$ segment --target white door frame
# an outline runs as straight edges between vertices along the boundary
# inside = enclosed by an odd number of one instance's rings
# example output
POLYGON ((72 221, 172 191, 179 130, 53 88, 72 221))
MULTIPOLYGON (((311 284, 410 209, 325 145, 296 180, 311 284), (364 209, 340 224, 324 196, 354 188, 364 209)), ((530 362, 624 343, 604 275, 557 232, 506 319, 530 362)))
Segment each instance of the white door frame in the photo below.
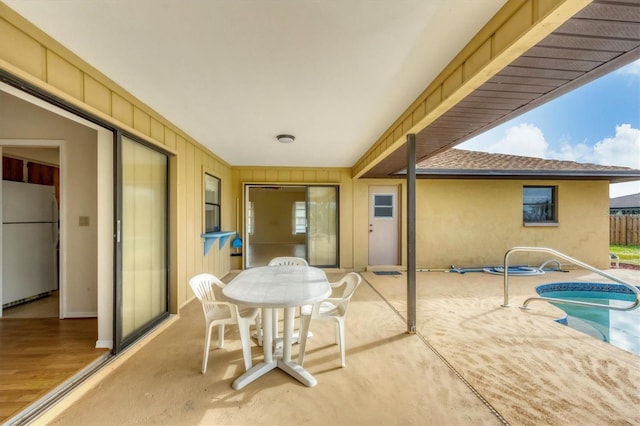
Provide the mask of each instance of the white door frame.
MULTIPOLYGON (((4 83, 0 82, 0 90, 34 105, 87 127, 94 129, 97 133, 97 149, 98 215, 97 256, 98 260, 97 273, 97 295, 98 339, 96 343, 96 348, 113 348, 114 279, 113 222, 114 183, 113 178, 113 132, 74 114, 4 83)), ((66 188, 64 160, 64 141, 49 141, 49 143, 58 143, 60 147, 60 185, 61 189, 60 218, 60 268, 58 272, 60 279, 60 318, 66 317, 67 307, 62 296, 65 284, 67 260, 65 246, 67 227, 63 218, 66 197, 63 195, 66 188)), ((12 145, 19 141, 21 146, 25 146, 25 140, 14 140, 12 145)), ((33 141, 43 147, 43 140, 33 141)))

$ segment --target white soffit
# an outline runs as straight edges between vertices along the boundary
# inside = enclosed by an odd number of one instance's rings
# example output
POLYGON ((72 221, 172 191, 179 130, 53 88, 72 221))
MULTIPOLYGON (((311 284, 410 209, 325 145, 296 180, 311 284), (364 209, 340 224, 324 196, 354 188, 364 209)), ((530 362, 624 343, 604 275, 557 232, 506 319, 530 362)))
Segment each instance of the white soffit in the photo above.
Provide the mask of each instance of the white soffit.
POLYGON ((89 0, 3 0, 12 8, 232 165, 351 167, 500 8, 506 0, 89 0), (295 143, 279 144, 274 137, 282 133, 295 135, 295 143))

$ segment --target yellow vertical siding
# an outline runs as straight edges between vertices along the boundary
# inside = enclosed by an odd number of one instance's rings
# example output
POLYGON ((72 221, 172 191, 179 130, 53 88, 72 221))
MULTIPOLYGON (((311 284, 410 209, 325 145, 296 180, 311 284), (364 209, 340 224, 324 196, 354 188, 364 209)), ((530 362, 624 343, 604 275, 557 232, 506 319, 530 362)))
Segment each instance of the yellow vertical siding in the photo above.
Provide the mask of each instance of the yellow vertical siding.
POLYGON ((180 225, 184 226, 184 237, 186 241, 186 263, 184 266, 188 273, 187 280, 191 274, 189 271, 193 272, 197 270, 195 261, 196 249, 196 238, 199 238, 199 234, 196 235, 197 230, 196 225, 201 224, 195 222, 196 218, 195 214, 199 206, 194 205, 195 199, 195 194, 194 181, 196 178, 194 171, 195 162, 194 159, 194 145, 186 143, 184 156, 185 160, 185 172, 186 172, 184 189, 184 196, 185 214, 184 219, 180 225))
POLYGON ((85 74, 84 79, 84 90, 85 102, 92 107, 101 112, 110 116, 112 112, 111 105, 111 93, 107 87, 85 74))
POLYGON ((7 21, 0 18, 0 58, 7 63, 12 65, 30 75, 43 81, 46 79, 46 50, 42 45, 7 21))
POLYGON ((83 73, 77 68, 59 56, 50 51, 47 51, 47 79, 48 83, 77 99, 84 100, 84 86, 83 73))
POLYGON ((177 275, 178 301, 177 305, 180 306, 188 299, 188 289, 186 284, 188 279, 188 274, 193 271, 188 271, 186 266, 187 262, 187 239, 184 237, 187 235, 186 226, 187 219, 186 192, 187 179, 186 158, 186 148, 187 144, 183 137, 175 137, 176 145, 177 169, 177 176, 178 180, 177 191, 174 195, 175 202, 177 205, 177 216, 175 220, 177 231, 177 240, 175 243, 177 247, 177 259, 178 271, 177 275))
POLYGON ((124 124, 128 127, 133 127, 133 105, 124 98, 115 93, 112 92, 112 110, 113 118, 119 122, 124 124))
POLYGON ((175 132, 171 129, 163 126, 164 128, 164 138, 165 146, 166 146, 174 151, 176 151, 177 144, 176 139, 177 141, 177 136, 175 132))
POLYGON ((152 139, 162 143, 166 146, 164 127, 159 121, 151 117, 150 120, 150 135, 152 139))
POLYGON ((145 135, 150 136, 151 132, 151 118, 147 113, 136 107, 133 107, 133 127, 140 132, 145 135))

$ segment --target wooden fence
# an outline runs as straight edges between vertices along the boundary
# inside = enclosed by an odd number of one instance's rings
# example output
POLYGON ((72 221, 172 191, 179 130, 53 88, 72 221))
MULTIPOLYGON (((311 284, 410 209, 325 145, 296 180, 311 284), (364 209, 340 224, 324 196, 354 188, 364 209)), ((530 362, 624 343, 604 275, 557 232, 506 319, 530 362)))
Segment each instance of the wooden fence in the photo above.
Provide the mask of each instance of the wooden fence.
POLYGON ((640 244, 640 215, 610 215, 610 244, 625 245, 636 245, 640 244))

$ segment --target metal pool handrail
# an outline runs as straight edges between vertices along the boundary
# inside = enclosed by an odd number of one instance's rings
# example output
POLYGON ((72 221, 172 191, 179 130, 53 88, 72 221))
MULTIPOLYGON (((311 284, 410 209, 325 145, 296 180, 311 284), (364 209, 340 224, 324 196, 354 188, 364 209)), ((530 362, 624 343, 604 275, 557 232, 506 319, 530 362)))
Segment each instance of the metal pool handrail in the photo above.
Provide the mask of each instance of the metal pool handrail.
POLYGON ((595 307, 621 311, 633 310, 640 305, 640 290, 635 286, 619 278, 591 266, 550 248, 538 247, 514 247, 505 252, 504 263, 504 302, 501 306, 506 307, 510 307, 509 300, 509 259, 512 253, 517 252, 542 252, 551 254, 597 274, 623 285, 631 290, 636 296, 635 300, 629 307, 620 307, 570 300, 541 297, 531 297, 525 300, 521 308, 528 309, 528 305, 531 301, 538 300, 568 304, 595 307))

